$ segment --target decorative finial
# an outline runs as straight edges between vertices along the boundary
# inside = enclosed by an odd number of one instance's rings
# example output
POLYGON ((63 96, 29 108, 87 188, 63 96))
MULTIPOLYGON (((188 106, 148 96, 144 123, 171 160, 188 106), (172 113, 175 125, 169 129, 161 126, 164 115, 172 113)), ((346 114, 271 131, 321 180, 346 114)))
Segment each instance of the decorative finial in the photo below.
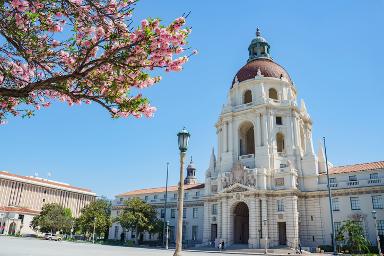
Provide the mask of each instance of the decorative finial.
POLYGON ((257 27, 256 34, 257 37, 261 35, 259 27, 257 27))
POLYGON ((192 157, 191 155, 191 158, 190 163, 192 163, 193 162, 192 157))

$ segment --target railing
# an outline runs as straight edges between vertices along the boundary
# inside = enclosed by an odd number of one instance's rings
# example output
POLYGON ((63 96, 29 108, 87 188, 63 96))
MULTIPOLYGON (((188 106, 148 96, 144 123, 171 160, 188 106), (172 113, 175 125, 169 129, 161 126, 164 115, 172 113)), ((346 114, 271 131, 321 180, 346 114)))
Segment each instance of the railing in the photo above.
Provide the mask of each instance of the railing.
POLYGON ((338 184, 336 183, 330 183, 330 187, 333 188, 334 188, 338 187, 338 184))
POLYGON ((368 179, 368 184, 378 184, 382 183, 382 180, 380 179, 370 179, 369 181, 368 179))
POLYGON ((245 155, 241 155, 240 154, 239 159, 247 159, 255 157, 254 156, 254 154, 249 154, 245 155))
POLYGON ((349 181, 347 184, 347 186, 358 186, 359 185, 359 181, 349 181))

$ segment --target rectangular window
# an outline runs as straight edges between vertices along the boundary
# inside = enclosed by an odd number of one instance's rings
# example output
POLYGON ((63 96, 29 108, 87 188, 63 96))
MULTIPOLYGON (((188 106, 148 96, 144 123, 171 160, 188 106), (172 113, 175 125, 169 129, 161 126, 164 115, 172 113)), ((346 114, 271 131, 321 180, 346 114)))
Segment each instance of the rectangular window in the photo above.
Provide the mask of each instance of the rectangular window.
POLYGON ((341 222, 334 222, 335 233, 338 233, 339 229, 341 228, 342 224, 341 222))
POLYGON ((145 196, 145 201, 148 201, 148 196, 145 196))
POLYGON ((200 191, 196 191, 195 196, 198 197, 200 196, 200 191))
POLYGON ((217 204, 212 204, 212 215, 217 215, 217 204))
POLYGON ((171 218, 175 218, 176 213, 176 209, 171 209, 171 218))
POLYGON ((187 208, 183 208, 183 218, 186 218, 187 214, 187 208))
POLYGON ((282 117, 280 116, 276 116, 276 125, 282 125, 283 124, 282 121, 282 117))
POLYGON ((198 218, 198 208, 193 208, 193 218, 198 218))
POLYGON ((188 199, 188 193, 184 193, 184 198, 187 199, 188 199))
POLYGON ((284 186, 284 178, 275 178, 275 186, 284 186))
POLYGON ((166 199, 167 195, 165 194, 164 193, 163 198, 166 199))
POLYGON ((155 200, 158 199, 158 195, 154 195, 154 198, 155 200))
POLYGON ((335 211, 340 211, 339 198, 332 198, 332 210, 335 211))
POLYGON ((370 179, 378 179, 378 173, 371 173, 370 175, 370 179))
POLYGON ((175 199, 177 199, 177 193, 175 193, 173 197, 175 199))
POLYGON ((372 201, 373 209, 382 209, 384 208, 383 197, 380 195, 374 195, 376 196, 372 196, 372 201))
POLYGON ((123 202, 123 198, 119 198, 120 202, 123 202))
POLYGON ((283 212, 284 211, 284 207, 283 200, 277 200, 277 211, 279 212, 283 212))
POLYGON ((378 220, 377 223, 378 233, 380 236, 384 236, 384 220, 378 220))
POLYGON ((198 228, 198 226, 192 226, 192 240, 195 241, 197 240, 198 228))
POLYGON ((160 213, 160 217, 163 218, 165 218, 165 209, 161 209, 160 213))
POLYGON ((329 178, 329 182, 332 183, 337 183, 336 178, 329 178))
POLYGON ((352 210, 360 210, 359 198, 357 197, 350 197, 351 209, 352 210))
POLYGON ((357 181, 357 176, 356 175, 353 175, 349 176, 349 181, 357 181))

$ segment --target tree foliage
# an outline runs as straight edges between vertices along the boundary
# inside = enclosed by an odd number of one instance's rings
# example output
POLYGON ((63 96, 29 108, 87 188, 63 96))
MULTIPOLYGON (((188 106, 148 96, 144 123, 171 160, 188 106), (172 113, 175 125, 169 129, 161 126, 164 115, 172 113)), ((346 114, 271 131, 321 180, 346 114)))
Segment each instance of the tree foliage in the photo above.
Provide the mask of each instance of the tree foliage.
POLYGON ((71 210, 63 207, 58 204, 54 203, 50 203, 43 206, 41 211, 39 215, 34 217, 31 223, 32 228, 41 232, 51 232, 56 233, 57 231, 61 231, 65 233, 69 232, 72 226, 73 220, 71 210))
POLYGON ((148 99, 142 96, 140 90, 160 81, 161 76, 154 76, 153 70, 180 71, 190 55, 197 51, 186 53, 187 38, 191 30, 185 27, 185 16, 176 19, 168 25, 162 26, 159 19, 143 19, 136 28, 133 11, 137 0, 2 0, 0 5, 0 121, 3 125, 8 115, 31 116, 42 107, 49 107, 52 100, 66 101, 69 105, 95 102, 110 112, 113 117, 142 116, 152 116, 155 108, 150 106, 148 99))
POLYGON ((337 237, 336 238, 338 242, 342 243, 344 248, 349 250, 349 251, 354 253, 369 252, 369 246, 370 244, 366 237, 365 238, 363 227, 361 226, 361 222, 351 219, 350 220, 344 221, 342 226, 340 228, 337 233, 337 237))
POLYGON ((94 225, 95 227, 95 232, 97 237, 102 236, 107 237, 109 228, 112 223, 110 215, 111 211, 111 204, 109 200, 103 199, 98 199, 85 206, 81 211, 81 215, 76 221, 76 229, 80 232, 89 236, 89 235, 93 233, 94 225))
POLYGON ((135 233, 135 242, 137 245, 138 239, 140 234, 144 232, 157 233, 161 232, 163 222, 157 218, 157 213, 154 207, 151 205, 138 198, 133 198, 124 202, 125 206, 121 214, 117 217, 117 221, 119 222, 122 227, 135 233))

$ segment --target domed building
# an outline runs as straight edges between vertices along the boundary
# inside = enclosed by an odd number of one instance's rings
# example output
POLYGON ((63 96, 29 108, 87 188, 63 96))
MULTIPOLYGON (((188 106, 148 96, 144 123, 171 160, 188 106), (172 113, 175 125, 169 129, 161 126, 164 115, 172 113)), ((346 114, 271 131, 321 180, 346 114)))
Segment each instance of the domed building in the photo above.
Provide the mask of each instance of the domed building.
MULTIPOLYGON (((298 105, 296 88, 288 72, 271 57, 271 47, 257 28, 256 38, 252 40, 248 48, 249 57, 245 65, 236 72, 230 86, 226 102, 215 125, 217 137, 217 156, 212 149, 210 162, 205 174, 205 184, 198 183, 195 175, 196 169, 191 161, 187 169, 186 186, 186 200, 184 204, 183 240, 186 245, 196 244, 207 245, 214 241, 224 241, 226 245, 241 244, 250 248, 269 248, 285 246, 295 249, 299 244, 304 248, 310 249, 322 245, 332 245, 332 230, 328 192, 325 157, 321 142, 315 155, 312 138, 312 121, 303 100, 298 105)), ((371 212, 376 210, 379 235, 384 236, 384 161, 378 162, 335 167, 328 163, 332 193, 332 212, 334 216, 334 225, 336 232, 346 219, 354 219, 360 222, 367 237, 374 245, 376 240, 374 224, 371 212)), ((170 223, 170 241, 174 241, 174 232, 176 224, 177 186, 172 186, 167 189, 169 195, 165 194, 166 188, 158 188, 133 191, 117 195, 113 213, 119 212, 121 201, 134 197, 139 197, 158 208, 160 216, 170 223), (168 211, 163 209, 164 205, 160 198, 170 198, 168 211)), ((121 228, 115 223, 110 232, 110 238, 119 239, 121 228)))

